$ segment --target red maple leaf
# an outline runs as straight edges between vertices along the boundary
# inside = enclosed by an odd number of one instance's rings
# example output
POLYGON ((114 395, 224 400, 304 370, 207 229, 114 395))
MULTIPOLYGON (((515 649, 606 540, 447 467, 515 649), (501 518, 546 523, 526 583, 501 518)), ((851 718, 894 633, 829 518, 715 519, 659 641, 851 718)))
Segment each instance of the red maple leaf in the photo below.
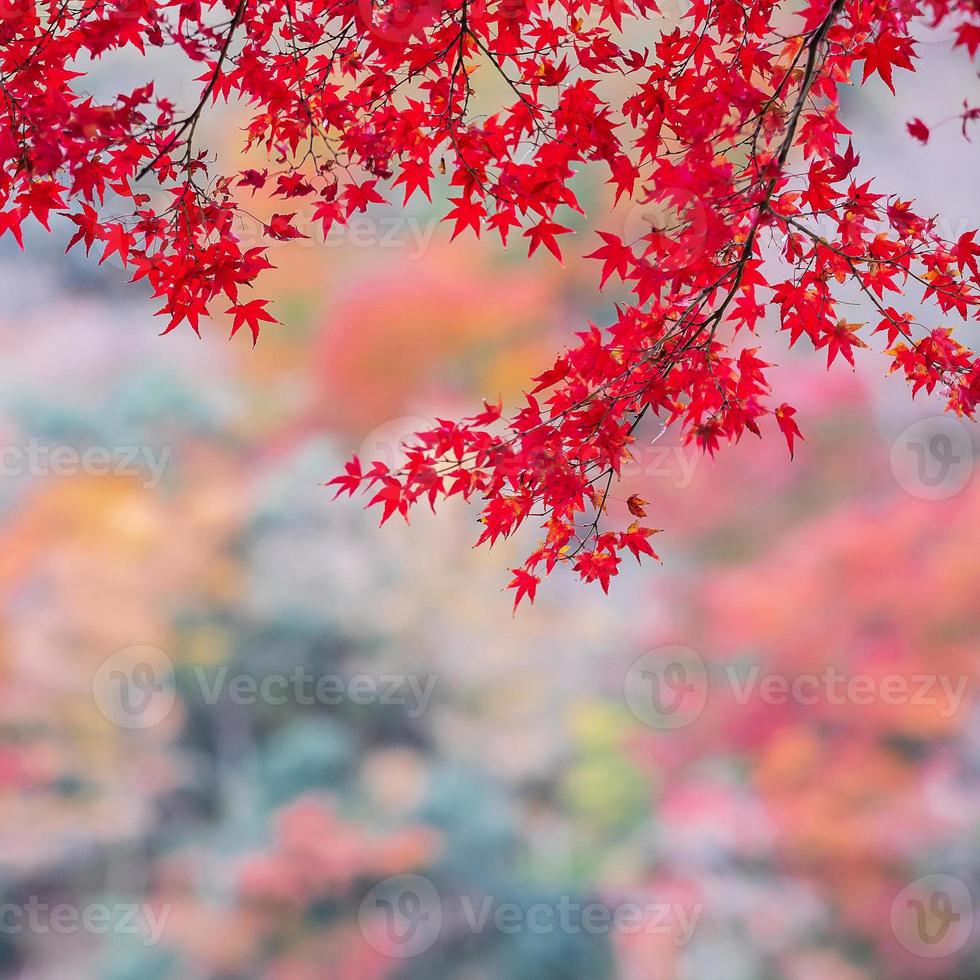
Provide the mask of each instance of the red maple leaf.
POLYGON ((516 590, 513 608, 515 612, 523 598, 527 597, 528 601, 534 603, 537 587, 541 581, 540 577, 532 574, 524 569, 513 568, 514 577, 507 587, 516 590))
POLYGON ((912 136, 923 144, 927 144, 930 137, 930 130, 921 119, 915 118, 907 123, 907 129, 912 136))
POLYGON ((282 241, 308 237, 295 228, 293 220, 296 216, 294 212, 293 214, 275 214, 270 221, 265 227, 266 234, 275 239, 282 241))
POLYGON ((599 288, 601 289, 611 274, 616 273, 620 279, 626 281, 630 265, 634 258, 632 251, 619 237, 610 233, 599 231, 598 236, 603 239, 604 245, 584 257, 589 258, 602 259, 603 265, 599 288))
POLYGON ((871 74, 877 72, 891 90, 895 93, 892 71, 893 67, 914 71, 911 55, 914 41, 907 37, 900 37, 887 29, 881 31, 876 39, 868 42, 859 51, 864 60, 863 81, 867 81, 871 74))
POLYGON ((777 424, 787 443, 791 459, 795 453, 795 438, 804 439, 794 418, 797 410, 785 402, 776 409, 775 414, 777 424))
POLYGON ((562 255, 555 236, 571 233, 571 230, 545 218, 524 232, 522 236, 530 239, 528 255, 533 255, 540 244, 550 251, 561 263, 562 255))
POLYGON ((259 299, 255 299, 243 304, 235 304, 225 312, 234 316, 230 335, 232 338, 243 325, 247 325, 252 335, 253 345, 257 342, 262 322, 275 323, 279 321, 264 309, 270 301, 259 299))

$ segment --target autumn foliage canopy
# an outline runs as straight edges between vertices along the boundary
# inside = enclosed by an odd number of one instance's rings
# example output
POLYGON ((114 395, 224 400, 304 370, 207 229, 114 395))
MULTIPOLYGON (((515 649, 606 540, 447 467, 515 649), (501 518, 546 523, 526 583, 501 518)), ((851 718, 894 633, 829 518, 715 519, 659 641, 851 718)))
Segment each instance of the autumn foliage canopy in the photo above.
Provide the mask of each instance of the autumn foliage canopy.
MULTIPOLYGON (((560 562, 606 589, 624 557, 654 556, 644 501, 631 496, 621 526, 609 527, 605 504, 644 419, 675 428, 708 454, 749 434, 781 431, 792 453, 800 433, 789 393, 772 393, 756 334, 769 330, 853 364, 855 349, 880 346, 914 392, 941 390, 953 412, 972 417, 980 400, 980 359, 954 335, 980 314, 980 243, 973 232, 944 238, 941 221, 854 173, 860 157, 838 112, 843 87, 885 84, 917 66, 916 31, 940 25, 951 46, 974 58, 980 48, 980 0, 695 0, 670 10, 644 0, 0 0, 0 232, 23 241, 23 225, 62 215, 71 223, 68 246, 119 260, 158 297, 166 331, 198 327, 209 312, 231 315, 233 333, 274 321, 260 290, 268 249, 241 232, 251 196, 260 190, 282 205, 263 227, 266 243, 328 230, 377 203, 406 201, 448 181, 444 214, 455 235, 498 236, 504 244, 562 258, 568 215, 581 209, 572 178, 587 167, 603 175, 617 201, 659 206, 672 216, 629 237, 611 225, 589 246, 598 288, 619 280, 630 292, 611 323, 586 324, 511 413, 494 403, 462 421, 442 421, 411 439, 401 468, 353 458, 334 482, 340 492, 366 490, 384 519, 457 494, 480 505, 483 543, 509 536, 528 521, 541 526, 541 538, 510 582, 519 602, 560 562), (262 165, 230 171, 200 139, 201 117, 226 100, 247 113, 244 143, 262 165), (137 87, 108 96, 99 85, 101 64, 122 54, 130 75, 135 54, 146 60, 146 74, 137 87), (477 81, 492 74, 505 97, 489 111, 475 106, 477 81), (195 81, 190 102, 168 97, 166 78, 190 67, 195 81), (845 312, 863 297, 874 317, 851 323, 845 312)), ((980 109, 951 93, 937 93, 937 117, 955 117, 967 139, 980 109)), ((928 141, 933 120, 909 119, 909 140, 928 141)))

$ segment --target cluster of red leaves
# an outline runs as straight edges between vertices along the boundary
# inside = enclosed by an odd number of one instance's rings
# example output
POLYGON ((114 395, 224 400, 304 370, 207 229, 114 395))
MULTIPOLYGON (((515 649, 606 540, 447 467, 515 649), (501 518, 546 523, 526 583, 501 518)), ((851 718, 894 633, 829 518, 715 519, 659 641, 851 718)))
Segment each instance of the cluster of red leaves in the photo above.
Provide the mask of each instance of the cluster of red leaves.
MULTIPOLYGON (((604 330, 591 324, 537 381, 521 409, 505 420, 499 407, 419 433, 400 469, 351 460, 338 491, 370 489, 383 517, 455 495, 482 501, 483 543, 511 534, 531 517, 542 521, 543 537, 511 582, 519 600, 560 562, 606 589, 624 554, 653 556, 649 527, 600 528, 606 498, 646 415, 674 425, 707 453, 775 423, 790 445, 800 436, 791 404, 774 404, 759 350, 744 343, 770 310, 791 345, 803 338, 833 361, 880 340, 914 390, 945 389, 951 410, 972 416, 980 396, 980 361, 953 338, 952 325, 978 317, 980 246, 971 232, 947 241, 935 221, 853 176, 858 160, 838 111, 839 87, 877 76, 891 88, 895 70, 914 71, 916 23, 953 24, 955 45, 973 56, 980 46, 979 0, 752 0, 695 0, 675 23, 649 0, 336 0, 4 0, 0 19, 0 234, 63 212, 76 227, 71 243, 117 256, 162 299, 168 330, 219 308, 254 335, 272 318, 262 300, 241 297, 269 262, 264 247, 241 233, 248 193, 262 188, 283 206, 263 229, 268 241, 299 237, 307 219, 327 230, 383 199, 382 190, 428 195, 436 171, 448 176, 453 233, 490 231, 561 256, 562 214, 582 210, 570 180, 584 166, 603 166, 618 198, 673 214, 630 241, 606 230, 591 257, 601 262, 601 281, 621 279, 636 296, 604 330), (166 48, 200 64, 198 100, 181 110, 151 82, 104 103, 85 92, 93 63, 131 47, 145 56, 166 48), (223 175, 194 139, 202 113, 220 98, 247 108, 246 146, 263 150, 269 166, 223 175), (472 111, 473 75, 496 75, 507 98, 489 115, 472 111), (879 313, 872 324, 847 322, 838 305, 863 292, 879 313), (921 325, 899 302, 937 308, 945 325, 921 325), (651 47, 630 48, 626 18, 642 21, 651 47)), ((926 124, 913 120, 913 136, 928 138, 926 124)), ((978 115, 965 105, 963 125, 978 115)))

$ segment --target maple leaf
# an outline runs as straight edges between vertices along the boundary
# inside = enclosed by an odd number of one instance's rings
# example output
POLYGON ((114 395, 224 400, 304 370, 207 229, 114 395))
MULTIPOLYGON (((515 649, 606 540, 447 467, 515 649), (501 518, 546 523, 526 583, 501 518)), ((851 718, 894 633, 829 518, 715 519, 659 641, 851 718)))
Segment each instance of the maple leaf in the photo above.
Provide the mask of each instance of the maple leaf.
POLYGON ((783 402, 776 410, 775 415, 777 424, 785 439, 792 459, 795 454, 795 447, 794 442, 796 438, 804 439, 794 418, 797 410, 788 404, 783 402))
POLYGON ((252 188, 252 194, 254 197, 256 190, 263 188, 268 177, 267 171, 260 171, 253 169, 247 169, 241 172, 239 186, 252 188))
POLYGON ((265 227, 266 234, 273 238, 282 241, 308 237, 300 232, 293 224, 293 220, 296 216, 295 213, 289 214, 277 214, 273 215, 272 219, 265 227))
POLYGON ((827 329, 816 345, 818 349, 826 346, 828 350, 827 366, 830 368, 839 352, 852 366, 854 365, 853 348, 867 349, 867 345, 857 337, 855 331, 864 324, 852 324, 842 319, 837 321, 835 325, 827 329))
POLYGON ((974 276, 980 278, 980 269, 978 269, 977 259, 980 255, 980 245, 975 241, 976 231, 962 233, 952 251, 957 263, 958 268, 961 272, 967 266, 974 276))
POLYGON ((845 179, 850 175, 860 162, 860 156, 855 152, 852 141, 848 139, 848 144, 843 154, 832 153, 830 159, 830 166, 828 174, 832 182, 836 183, 845 179))
POLYGON ((384 204, 386 199, 376 190, 377 180, 369 180, 359 184, 350 184, 343 192, 343 198, 348 216, 356 212, 366 212, 370 204, 375 203, 384 204))
POLYGON ((66 252, 80 241, 84 243, 86 256, 87 256, 99 233, 99 216, 95 209, 89 205, 83 203, 81 213, 66 215, 78 228, 66 247, 66 252))
POLYGON ((634 521, 619 537, 619 546, 631 552, 639 565, 644 554, 656 560, 660 557, 655 553, 648 539, 655 534, 660 533, 660 529, 656 529, 639 526, 638 522, 634 521))
POLYGON ((619 557, 608 551, 595 550, 582 552, 575 561, 574 568, 584 582, 598 581, 604 593, 608 592, 611 577, 618 574, 619 557))
POLYGON ((24 246, 21 227, 23 220, 23 214, 19 212, 7 211, 0 211, 0 238, 9 231, 16 241, 20 249, 23 250, 24 246))
POLYGON ((401 514, 408 524, 408 501, 404 494, 403 485, 393 478, 385 478, 382 487, 369 502, 367 506, 372 506, 378 503, 382 503, 383 511, 379 525, 383 525, 396 512, 401 514))
POLYGON ((480 236, 481 220, 486 214, 486 209, 482 203, 462 196, 461 198, 449 198, 450 202, 456 206, 446 214, 446 221, 451 219, 455 222, 451 240, 455 239, 464 229, 471 228, 478 238, 480 236))
POLYGON ((628 509, 633 516, 640 518, 647 516, 646 512, 644 508, 648 502, 636 494, 632 494, 627 500, 627 505, 628 509))
POLYGON ((316 204, 312 216, 312 220, 320 223, 323 233, 324 238, 326 238, 334 224, 341 220, 340 206, 336 201, 323 199, 321 198, 316 204))
POLYGON ((603 266, 599 288, 602 289, 610 275, 615 272, 622 281, 627 278, 630 264, 633 259, 633 253, 622 241, 619 237, 610 233, 599 231, 598 235, 602 238, 605 244, 585 257, 603 260, 603 266))
POLYGON ((51 211, 61 209, 65 206, 61 195, 67 188, 50 180, 35 180, 30 182, 17 198, 17 202, 23 210, 29 211, 46 230, 50 232, 49 217, 51 211))
POLYGON ((862 82, 867 81, 871 74, 877 72, 894 94, 892 68, 896 67, 915 71, 910 55, 913 43, 909 38, 902 38, 887 30, 883 30, 875 40, 867 42, 859 51, 864 60, 864 72, 862 82))
POLYGON ((401 183, 405 185, 404 203, 406 204, 416 190, 421 190, 427 199, 431 201, 431 195, 429 187, 429 183, 433 175, 432 165, 426 160, 407 160, 402 162, 400 175, 393 182, 395 186, 401 183))
POLYGON ((326 483, 328 487, 336 485, 338 488, 334 495, 334 500, 345 492, 351 497, 360 488, 364 478, 360 461, 356 455, 346 462, 344 473, 335 477, 326 483))
POLYGON ((610 164, 612 175, 607 182, 615 185, 616 189, 614 204, 618 204, 621 197, 625 195, 629 198, 633 194, 636 183, 641 177, 641 171, 630 159, 627 155, 623 154, 616 157, 610 164))
POLYGON ((291 173, 278 176, 275 192, 277 196, 288 198, 302 197, 311 194, 315 188, 299 173, 291 173))
POLYGON ((536 594, 537 586, 541 583, 541 578, 521 568, 510 569, 515 575, 507 587, 516 590, 513 608, 514 612, 525 597, 533 604, 536 594))
POLYGON ((907 125, 908 132, 916 139, 924 145, 927 144, 930 137, 930 130, 920 118, 913 118, 907 125))
POLYGON ((495 230, 499 233, 502 243, 506 245, 510 228, 520 227, 520 222, 516 216, 512 208, 499 208, 486 220, 487 226, 495 230))
POLYGON ((957 34, 956 46, 962 46, 966 47, 971 57, 975 57, 980 47, 980 24, 970 23, 964 23, 957 26, 956 30, 957 34))
POLYGON ((562 263, 562 255, 555 236, 571 233, 571 229, 562 226, 546 218, 524 231, 523 236, 530 239, 528 254, 530 258, 541 244, 562 263))
POLYGON ((243 304, 236 304, 226 310, 227 314, 233 315, 233 322, 230 337, 234 336, 243 325, 247 325, 252 335, 254 346, 258 339, 262 322, 274 323, 279 322, 269 313, 265 309, 269 301, 260 299, 256 299, 243 304))
POLYGON ((129 249, 132 241, 132 236, 120 223, 114 223, 100 229, 100 236, 105 243, 105 247, 102 255, 99 260, 100 265, 112 254, 118 254, 120 259, 124 266, 128 264, 129 249))

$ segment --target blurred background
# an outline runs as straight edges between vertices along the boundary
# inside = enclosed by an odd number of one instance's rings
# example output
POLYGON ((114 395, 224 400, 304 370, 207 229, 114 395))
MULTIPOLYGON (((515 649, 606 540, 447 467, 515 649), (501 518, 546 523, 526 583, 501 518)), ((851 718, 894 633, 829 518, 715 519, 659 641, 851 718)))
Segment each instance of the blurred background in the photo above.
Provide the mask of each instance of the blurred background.
MULTIPOLYGON (((332 503, 324 486, 351 452, 395 460, 399 440, 434 416, 468 415, 484 396, 510 405, 586 317, 604 323, 617 295, 598 295, 587 223, 566 247, 566 265, 449 237, 438 206, 377 210, 330 237, 277 246, 264 284, 284 325, 266 328, 255 350, 225 322, 160 338, 153 304, 118 269, 63 255, 64 238, 38 236, 21 255, 7 236, 0 246, 0 977, 166 980, 445 978, 456 980, 851 980, 980 977, 973 902, 980 898, 980 723, 975 700, 980 633, 980 480, 974 464, 978 433, 884 374, 885 359, 862 351, 855 371, 763 338, 763 358, 779 363, 777 396, 797 405, 806 440, 791 463, 778 435, 709 457, 649 430, 618 496, 646 498, 663 563, 623 570, 608 597, 555 575, 515 618, 503 588, 526 540, 475 552, 475 517, 462 505, 379 530, 357 500, 332 503)), ((928 75, 903 79, 897 101, 870 87, 846 106, 865 176, 945 217, 952 237, 980 223, 976 149, 950 123, 923 148, 908 138, 904 122, 954 112, 976 73, 929 34, 928 75)), ((607 188, 582 178, 592 215, 608 214, 607 188)), ((238 122, 232 112, 214 122, 216 138, 233 146, 238 122)))

